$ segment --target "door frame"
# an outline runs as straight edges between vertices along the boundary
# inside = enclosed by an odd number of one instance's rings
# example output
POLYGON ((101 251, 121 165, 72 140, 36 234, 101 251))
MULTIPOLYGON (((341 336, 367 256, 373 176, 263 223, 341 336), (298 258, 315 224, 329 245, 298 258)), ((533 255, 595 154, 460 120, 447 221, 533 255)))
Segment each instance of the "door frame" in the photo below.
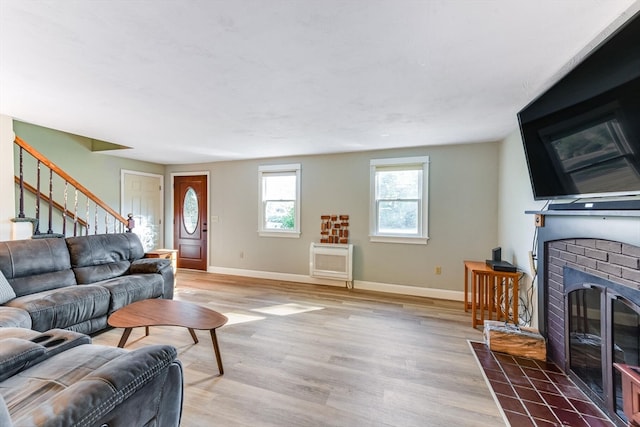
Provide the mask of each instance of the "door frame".
POLYGON ((122 212, 122 209, 125 203, 125 191, 124 178, 125 174, 144 176, 159 178, 161 188, 160 195, 160 211, 162 214, 162 235, 159 244, 160 248, 164 247, 166 239, 165 240, 166 230, 166 211, 164 203, 164 192, 165 188, 164 183, 164 175, 152 173, 138 171, 125 169, 121 169, 120 178, 120 205, 121 215, 126 218, 129 213, 122 212))
POLYGON ((209 224, 206 238, 207 250, 206 271, 208 271, 211 264, 211 252, 210 247, 211 231, 211 227, 209 215, 211 200, 212 198, 210 192, 211 180, 209 171, 187 171, 183 172, 171 172, 170 175, 171 179, 170 198, 170 207, 171 205, 170 213, 171 235, 172 247, 175 246, 174 236, 175 228, 175 217, 173 212, 173 208, 175 201, 175 177, 186 176, 205 175, 207 180, 207 205, 205 205, 207 222, 209 224))

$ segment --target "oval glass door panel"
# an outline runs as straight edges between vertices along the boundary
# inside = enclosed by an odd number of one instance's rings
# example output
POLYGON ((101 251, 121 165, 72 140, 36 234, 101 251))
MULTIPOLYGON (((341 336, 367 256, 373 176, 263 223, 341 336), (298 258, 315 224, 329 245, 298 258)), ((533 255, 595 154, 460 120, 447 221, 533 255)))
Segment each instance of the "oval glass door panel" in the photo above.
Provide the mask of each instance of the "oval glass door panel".
POLYGON ((198 224, 199 214, 199 209, 197 195, 195 191, 192 187, 188 187, 184 198, 183 211, 182 215, 185 229, 188 234, 193 234, 196 230, 198 224))

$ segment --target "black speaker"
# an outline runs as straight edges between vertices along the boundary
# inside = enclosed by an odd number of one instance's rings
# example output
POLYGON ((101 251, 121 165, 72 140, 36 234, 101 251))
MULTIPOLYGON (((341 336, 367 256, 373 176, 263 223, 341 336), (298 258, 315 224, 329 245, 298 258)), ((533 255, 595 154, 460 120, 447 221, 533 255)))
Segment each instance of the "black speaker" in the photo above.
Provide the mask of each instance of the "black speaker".
POLYGON ((501 247, 497 247, 497 248, 492 249, 492 261, 497 262, 501 261, 502 257, 501 256, 501 247))

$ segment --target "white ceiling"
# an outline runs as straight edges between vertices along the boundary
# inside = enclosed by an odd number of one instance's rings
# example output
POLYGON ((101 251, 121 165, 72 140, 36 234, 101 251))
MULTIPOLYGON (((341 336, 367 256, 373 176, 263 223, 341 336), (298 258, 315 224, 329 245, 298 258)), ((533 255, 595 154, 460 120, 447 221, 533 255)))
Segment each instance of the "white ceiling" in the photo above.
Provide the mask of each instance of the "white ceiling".
POLYGON ((640 0, 132 0, 66 0, 48 1, 0 0, 0 113, 24 121, 134 148, 116 152, 120 156, 167 164, 187 163, 499 140, 517 128, 516 113, 562 75, 598 41, 640 9, 640 0))

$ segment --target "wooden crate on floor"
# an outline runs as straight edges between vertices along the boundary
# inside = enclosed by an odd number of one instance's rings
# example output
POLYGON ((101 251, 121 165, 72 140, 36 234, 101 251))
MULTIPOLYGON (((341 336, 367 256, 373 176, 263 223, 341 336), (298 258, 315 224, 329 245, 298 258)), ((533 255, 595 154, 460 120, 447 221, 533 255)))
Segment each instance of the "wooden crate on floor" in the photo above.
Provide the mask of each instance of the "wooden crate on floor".
POLYGON ((503 321, 484 320, 484 335, 485 343, 491 351, 506 353, 515 356, 530 358, 543 361, 546 361, 546 343, 544 338, 536 329, 523 327, 519 328, 512 324, 507 324, 503 321))

